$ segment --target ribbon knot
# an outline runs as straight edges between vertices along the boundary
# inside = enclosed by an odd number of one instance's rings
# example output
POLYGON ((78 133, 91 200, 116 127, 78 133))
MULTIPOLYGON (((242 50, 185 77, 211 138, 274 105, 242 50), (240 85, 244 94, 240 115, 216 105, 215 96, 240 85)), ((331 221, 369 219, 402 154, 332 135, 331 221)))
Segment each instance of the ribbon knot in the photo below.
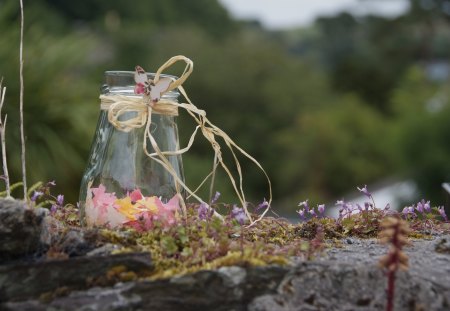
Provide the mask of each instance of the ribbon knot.
POLYGON ((182 85, 193 71, 193 63, 189 58, 180 55, 171 58, 158 69, 152 82, 146 79, 145 71, 140 67, 136 67, 137 76, 135 92, 144 96, 101 95, 101 109, 107 111, 109 121, 118 131, 129 132, 135 129, 145 127, 143 146, 144 153, 153 160, 159 163, 169 172, 176 182, 176 188, 183 210, 186 216, 186 209, 184 201, 180 194, 182 188, 192 197, 201 203, 205 203, 195 192, 212 176, 212 187, 216 170, 219 165, 224 169, 243 208, 252 225, 261 219, 268 212, 272 199, 272 192, 270 179, 260 163, 241 148, 223 131, 208 120, 205 111, 198 108, 191 102, 182 85), (215 153, 213 169, 193 192, 180 178, 167 157, 181 155, 191 148, 199 129, 211 146, 215 153), (186 147, 173 151, 161 151, 155 139, 150 132, 151 118, 153 113, 166 115, 177 116, 180 107, 189 113, 198 125, 192 134, 186 147), (262 171, 268 182, 269 194, 268 208, 264 211, 258 219, 254 220, 248 211, 243 188, 243 177, 240 164, 236 155, 235 149, 249 159, 262 171), (222 158, 221 146, 215 136, 222 138, 232 154, 239 177, 239 189, 235 178, 222 158), (183 61, 187 64, 180 78, 162 81, 169 78, 160 78, 161 72, 179 61, 183 61), (177 88, 188 103, 180 103, 163 97, 164 94, 177 88), (150 153, 146 147, 149 141, 154 151, 150 153), (142 70, 141 75, 138 74, 142 70))

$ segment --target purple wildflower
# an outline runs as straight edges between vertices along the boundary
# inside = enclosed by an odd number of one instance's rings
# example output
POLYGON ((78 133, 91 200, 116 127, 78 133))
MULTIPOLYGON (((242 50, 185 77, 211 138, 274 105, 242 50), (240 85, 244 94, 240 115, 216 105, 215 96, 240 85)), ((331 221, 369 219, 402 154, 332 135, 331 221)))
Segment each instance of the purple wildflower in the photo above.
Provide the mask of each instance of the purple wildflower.
POLYGON ((356 205, 359 211, 361 212, 365 211, 364 210, 361 206, 360 204, 356 203, 356 205))
POLYGON ((410 206, 408 207, 409 213, 414 214, 415 214, 414 211, 415 210, 414 206, 410 206))
POLYGON ((318 205, 317 208, 319 213, 322 214, 324 213, 325 209, 325 204, 320 204, 322 205, 318 205))
POLYGON ((59 206, 63 206, 64 202, 64 195, 61 194, 57 196, 56 201, 57 205, 59 206))
POLYGON ((416 208, 420 213, 429 212, 431 211, 430 201, 425 202, 425 201, 423 198, 421 201, 417 203, 417 207, 416 208))
POLYGON ((270 206, 269 205, 268 201, 264 198, 264 201, 261 203, 256 207, 256 211, 260 210, 261 209, 266 209, 270 206))
POLYGON ((371 205, 369 202, 365 202, 364 205, 365 211, 368 211, 370 209, 371 205))
POLYGON ((232 217, 241 225, 243 225, 247 219, 247 216, 246 216, 243 208, 240 208, 236 205, 234 205, 232 210, 231 213, 232 217))
POLYGON ((216 191, 212 199, 211 200, 211 205, 215 203, 216 203, 219 198, 221 194, 220 192, 216 191))
POLYGON ((302 220, 305 220, 305 210, 303 209, 301 209, 298 211, 297 212, 302 220))
POLYGON ((30 198, 32 202, 33 201, 34 202, 45 193, 41 192, 43 191, 34 191, 32 197, 30 198))
POLYGON ((442 216, 447 223, 448 219, 448 218, 446 214, 445 210, 443 206, 439 206, 441 207, 438 207, 438 211, 441 216, 442 216))
POLYGON ((348 213, 348 204, 343 200, 337 200, 335 205, 338 206, 340 206, 339 211, 339 217, 342 218, 348 213))
POLYGON ((402 211, 402 214, 406 216, 409 214, 409 208, 408 207, 404 207, 402 211))
POLYGON ((309 213, 314 217, 315 216, 317 216, 314 210, 315 209, 311 209, 310 211, 309 209, 309 213))
POLYGON ((306 211, 309 211, 310 207, 309 209, 308 199, 304 201, 299 203, 298 206, 300 207, 304 207, 306 211))
POLYGON ((362 188, 357 187, 358 191, 359 191, 365 195, 369 198, 373 197, 372 196, 372 194, 368 191, 367 186, 368 185, 364 185, 364 187, 362 188))
POLYGON ((424 204, 422 202, 418 202, 416 208, 417 211, 421 213, 425 212, 424 211, 424 204))
POLYGON ((52 204, 50 211, 52 214, 56 213, 57 209, 58 209, 58 205, 54 204, 52 204))
POLYGON ((210 209, 208 205, 204 202, 202 202, 199 207, 198 210, 198 217, 202 220, 207 220, 205 219, 209 218, 209 211, 210 209))
POLYGON ((431 210, 431 208, 430 201, 426 201, 428 202, 423 203, 424 209, 426 212, 430 212, 431 210))

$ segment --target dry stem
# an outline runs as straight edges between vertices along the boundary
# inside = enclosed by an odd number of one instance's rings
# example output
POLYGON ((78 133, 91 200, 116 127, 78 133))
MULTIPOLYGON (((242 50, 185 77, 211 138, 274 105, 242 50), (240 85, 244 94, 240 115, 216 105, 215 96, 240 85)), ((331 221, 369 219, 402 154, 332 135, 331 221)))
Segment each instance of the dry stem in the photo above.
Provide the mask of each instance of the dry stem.
POLYGON ((20 122, 21 142, 21 146, 22 152, 21 156, 22 168, 23 187, 24 195, 24 200, 27 200, 27 191, 26 172, 26 168, 25 145, 24 125, 23 114, 23 99, 24 93, 23 70, 23 43, 24 21, 23 0, 20 0, 21 18, 21 25, 20 48, 20 52, 19 50, 20 56, 20 122))
POLYGON ((0 81, 0 132, 1 146, 2 154, 3 176, 6 186, 6 197, 10 197, 11 195, 9 175, 8 171, 6 153, 6 139, 5 135, 6 127, 7 116, 6 114, 3 120, 2 119, 1 112, 3 107, 5 96, 6 91, 6 87, 2 87, 3 77, 0 81))

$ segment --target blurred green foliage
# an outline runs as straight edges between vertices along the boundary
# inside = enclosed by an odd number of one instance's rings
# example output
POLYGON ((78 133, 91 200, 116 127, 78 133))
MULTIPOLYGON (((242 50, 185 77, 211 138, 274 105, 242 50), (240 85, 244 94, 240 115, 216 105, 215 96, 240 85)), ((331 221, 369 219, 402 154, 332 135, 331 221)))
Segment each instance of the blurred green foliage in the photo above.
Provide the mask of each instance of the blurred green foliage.
MULTIPOLYGON (((389 177, 415 178, 423 195, 440 203, 440 183, 450 180, 450 127, 449 81, 435 81, 427 76, 426 67, 435 60, 450 62, 450 18, 442 10, 443 2, 436 0, 433 8, 425 7, 421 1, 411 0, 411 9, 402 16, 392 19, 371 16, 356 18, 348 14, 318 19, 310 28, 270 32, 253 23, 234 21, 217 1, 207 0, 134 1, 102 0, 89 1, 35 0, 25 2, 25 110, 28 170, 31 181, 56 179, 59 189, 71 201, 77 200, 79 182, 85 165, 98 114, 98 91, 104 70, 132 70, 137 63, 149 70, 155 70, 171 56, 181 54, 191 57, 196 68, 185 86, 194 104, 207 111, 209 119, 228 133, 241 146, 260 161, 271 176, 278 205, 294 210, 297 200, 308 198, 322 202, 336 198, 355 187, 389 177)), ((5 110, 8 114, 8 152, 11 174, 16 181, 20 178, 20 153, 18 123, 19 80, 18 76, 19 18, 18 1, 0 0, 0 73, 7 87, 5 110)), ((194 188, 211 169, 213 156, 206 144, 199 141, 184 159, 187 181, 194 188)), ((256 202, 268 195, 265 180, 255 167, 243 160, 248 200, 256 202)), ((181 145, 185 144, 193 128, 191 120, 183 114, 179 120, 181 145)), ((219 174, 216 188, 223 193, 223 201, 236 201, 224 175, 219 174)), ((175 68, 172 74, 179 74, 182 68, 175 68)))

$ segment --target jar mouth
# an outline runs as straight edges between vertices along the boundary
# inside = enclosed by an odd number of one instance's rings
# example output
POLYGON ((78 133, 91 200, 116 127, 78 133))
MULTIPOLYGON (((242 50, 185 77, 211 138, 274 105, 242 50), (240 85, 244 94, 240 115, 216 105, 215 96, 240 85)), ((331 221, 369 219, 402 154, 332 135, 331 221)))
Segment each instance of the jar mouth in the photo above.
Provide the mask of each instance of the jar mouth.
MULTIPOLYGON (((102 86, 101 90, 102 94, 113 93, 121 94, 126 95, 133 95, 134 93, 135 82, 134 77, 135 71, 104 71, 105 82, 102 86)), ((167 93, 162 97, 178 97, 180 93, 175 89, 167 93)), ((171 75, 161 74, 159 78, 165 78, 178 79, 178 77, 171 75)), ((156 73, 152 73, 146 72, 148 79, 154 79, 156 73)))
MULTIPOLYGON (((133 71, 118 71, 115 70, 111 71, 105 71, 104 74, 107 80, 109 76, 114 77, 126 77, 128 76, 132 78, 134 82, 134 76, 135 72, 133 71)), ((173 75, 161 74, 160 73, 160 77, 163 78, 165 77, 174 79, 178 79, 178 77, 173 75)), ((148 78, 153 80, 156 74, 154 73, 146 72, 148 78)))

